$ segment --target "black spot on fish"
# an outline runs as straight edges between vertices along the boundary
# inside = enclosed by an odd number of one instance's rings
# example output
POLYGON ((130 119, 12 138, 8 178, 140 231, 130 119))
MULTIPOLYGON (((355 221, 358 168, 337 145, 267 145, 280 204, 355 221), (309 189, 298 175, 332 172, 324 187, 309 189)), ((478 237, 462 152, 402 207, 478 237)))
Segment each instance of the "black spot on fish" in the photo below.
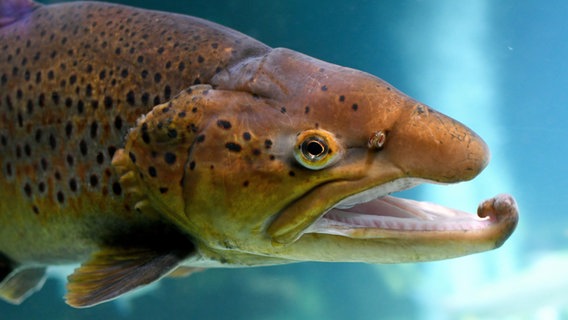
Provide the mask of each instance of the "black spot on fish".
POLYGON ((234 142, 227 142, 225 145, 225 147, 229 150, 233 152, 240 152, 242 148, 240 145, 234 142))
POLYGON ((243 187, 248 187, 249 185, 249 181, 247 180, 246 179, 243 183, 243 187))
POLYGON ((149 102, 149 93, 145 92, 144 92, 141 97, 141 102, 142 100, 143 105, 147 106, 149 102))
POLYGON ((195 161, 191 161, 189 165, 190 170, 194 170, 196 165, 195 161))
POLYGON ((10 162, 6 163, 6 175, 9 177, 11 177, 13 173, 12 166, 10 162))
POLYGON ((251 134, 248 132, 244 132, 243 135, 243 139, 246 141, 250 141, 251 139, 251 134))
POLYGON ((99 180, 97 175, 93 174, 92 174, 89 179, 89 182, 92 187, 97 187, 98 183, 99 180))
POLYGON ((122 188, 119 182, 114 182, 112 185, 112 189, 114 194, 118 196, 120 196, 122 192, 122 188))
POLYGON ((80 151, 83 156, 86 156, 88 152, 88 148, 87 144, 85 140, 81 140, 79 144, 80 151))
POLYGON ((295 172, 293 171, 289 171, 289 175, 290 177, 294 177, 295 176, 295 172))
POLYGON ((52 92, 52 99, 53 103, 57 105, 58 103, 59 105, 60 97, 58 92, 57 92, 52 92))
POLYGON ((168 85, 166 85, 164 89, 164 98, 165 100, 169 100, 171 96, 171 87, 168 85))
POLYGON ((176 156, 175 154, 170 152, 166 152, 164 156, 165 162, 168 164, 173 165, 176 161, 176 156))
POLYGON ((305 110, 304 113, 307 114, 310 112, 310 107, 309 106, 305 106, 305 110))
POLYGON ((198 135, 196 139, 197 143, 201 143, 204 142, 205 138, 205 135, 203 134, 199 135, 198 135))
POLYGON ((345 100, 345 96, 344 95, 340 95, 339 97, 339 101, 342 102, 346 101, 345 100))
POLYGON ((285 114, 287 111, 285 107, 281 107, 280 112, 283 114, 285 114))
POLYGON ((114 123, 115 128, 120 131, 121 130, 123 125, 123 121, 121 117, 119 116, 121 115, 117 115, 115 118, 114 123))
POLYGON ((72 178, 69 181, 69 187, 71 191, 76 192, 78 188, 78 185, 76 179, 72 178))
POLYGON ((74 164, 74 159, 72 155, 67 155, 66 159, 66 163, 67 162, 69 166, 73 166, 74 164))
POLYGON ((26 110, 27 108, 27 112, 30 116, 33 112, 34 104, 32 100, 30 98, 27 103, 26 110))
POLYGON ((266 149, 270 149, 272 147, 273 143, 271 140, 267 139, 266 139, 264 143, 264 145, 266 149))
POLYGON ((134 153, 130 152, 129 153, 129 157, 133 163, 136 163, 136 157, 134 153))
POLYGON ((46 190, 46 184, 44 182, 40 182, 38 185, 38 191, 43 194, 46 190))
POLYGON ((226 120, 218 120, 217 122, 217 126, 224 129, 230 129, 232 126, 230 122, 226 120))
POLYGON ((80 115, 81 114, 84 112, 84 102, 81 100, 80 99, 77 103, 77 111, 80 115))
POLYGON ((106 109, 111 109, 113 106, 113 101, 112 97, 108 96, 105 96, 103 102, 105 106, 106 109))
POLYGON ((55 136, 52 134, 50 134, 49 139, 49 144, 52 150, 54 150, 56 148, 57 144, 55 136))
POLYGON ((149 166, 148 169, 148 174, 152 177, 156 177, 157 175, 157 171, 155 167, 151 166, 149 166))
POLYGON ((44 93, 40 93, 40 95, 38 97, 38 104, 42 109, 45 105, 45 95, 44 93))
POLYGON ((65 132, 67 137, 70 138, 73 130, 73 126, 72 122, 68 121, 65 127, 65 132))
POLYGON ((104 156, 102 152, 99 152, 96 157, 96 160, 99 165, 102 164, 103 164, 104 160, 104 156))
POLYGON ((24 186, 24 192, 26 196, 31 197, 32 193, 32 189, 29 183, 26 183, 24 186))
POLYGON ((355 111, 359 110, 358 109, 358 104, 354 103, 356 104, 353 104, 351 108, 355 111))
POLYGON ((92 139, 95 139, 97 135, 98 129, 98 124, 95 120, 94 122, 92 122, 90 129, 90 135, 92 139))
POLYGON ((57 200, 60 204, 63 204, 65 200, 64 194, 60 191, 58 191, 56 196, 57 200))
POLYGON ((168 188, 166 187, 160 187, 159 190, 161 194, 166 194, 168 192, 168 188))
POLYGON ((126 100, 129 105, 134 106, 135 104, 135 95, 133 91, 131 90, 127 93, 126 98, 126 100))
POLYGON ((327 91, 328 89, 327 85, 323 85, 321 88, 322 91, 327 91))
MULTIPOLYGON (((43 131, 41 129, 37 129, 35 133, 35 139, 36 143, 40 143, 43 135, 43 131)), ((7 145, 3 142, 5 142, 5 138, 6 137, 2 136, 2 145, 7 145)))

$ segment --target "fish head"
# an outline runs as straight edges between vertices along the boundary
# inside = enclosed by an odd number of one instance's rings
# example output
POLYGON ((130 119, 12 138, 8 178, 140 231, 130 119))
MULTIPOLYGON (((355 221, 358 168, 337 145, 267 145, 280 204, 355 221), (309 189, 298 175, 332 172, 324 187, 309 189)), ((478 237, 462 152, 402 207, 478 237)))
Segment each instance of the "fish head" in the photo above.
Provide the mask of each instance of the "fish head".
POLYGON ((150 155, 144 163, 137 159, 137 176, 154 208, 166 215, 191 236, 201 254, 201 259, 236 265, 258 265, 305 261, 355 261, 379 263, 437 260, 491 249, 500 246, 514 229, 517 221, 517 209, 513 197, 502 195, 482 203, 477 216, 433 204, 395 198, 388 195, 424 182, 447 184, 469 180, 481 172, 489 162, 488 147, 479 136, 462 124, 408 97, 385 82, 369 74, 323 62, 286 49, 276 49, 265 55, 247 60, 217 74, 210 86, 194 87, 144 117, 130 135, 126 149, 138 159, 140 154, 150 155), (158 168, 165 163, 155 164, 142 135, 146 129, 147 140, 156 141, 154 129, 166 138, 165 127, 177 121, 180 111, 184 116, 176 126, 176 142, 166 139, 169 147, 153 147, 154 159, 165 159, 164 152, 175 154, 176 168, 150 173, 148 167, 158 168), (180 144, 181 131, 186 139, 180 144))

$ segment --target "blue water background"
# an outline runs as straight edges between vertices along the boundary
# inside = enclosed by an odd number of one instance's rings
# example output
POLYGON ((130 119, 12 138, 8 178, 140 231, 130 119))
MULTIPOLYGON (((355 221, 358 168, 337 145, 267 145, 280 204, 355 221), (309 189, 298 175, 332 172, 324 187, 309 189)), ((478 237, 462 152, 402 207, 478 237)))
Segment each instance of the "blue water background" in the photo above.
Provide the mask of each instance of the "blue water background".
POLYGON ((409 95, 468 125, 484 138, 492 150, 492 163, 477 179, 457 186, 421 187, 404 195, 437 202, 473 212, 480 201, 501 192, 512 193, 519 201, 521 220, 517 231, 503 247, 495 251, 443 262, 379 266, 362 264, 310 263, 252 269, 210 270, 182 279, 166 279, 142 294, 80 311, 66 306, 61 298, 64 293, 62 281, 51 277, 44 289, 17 307, 0 302, 0 319, 369 319, 482 319, 525 316, 529 319, 568 319, 568 281, 566 249, 568 245, 567 183, 568 53, 568 1, 511 0, 493 1, 334 1, 252 1, 182 1, 132 0, 124 3, 135 6, 194 15, 231 27, 275 47, 287 47, 330 62, 363 70, 381 77, 409 95))

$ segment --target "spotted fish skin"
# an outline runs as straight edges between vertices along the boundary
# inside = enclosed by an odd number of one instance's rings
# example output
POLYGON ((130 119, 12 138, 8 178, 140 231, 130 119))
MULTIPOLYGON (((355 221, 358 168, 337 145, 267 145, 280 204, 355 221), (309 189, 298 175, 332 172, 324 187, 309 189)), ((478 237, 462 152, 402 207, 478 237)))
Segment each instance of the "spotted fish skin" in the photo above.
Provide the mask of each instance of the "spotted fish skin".
POLYGON ((0 162, 2 170, 0 213, 0 240, 0 251, 19 261, 25 261, 41 252, 59 251, 51 259, 76 260, 75 248, 81 252, 85 251, 76 243, 92 247, 84 233, 100 240, 101 231, 106 232, 121 224, 142 223, 159 217, 142 217, 135 213, 111 164, 112 155, 124 144, 124 137, 137 118, 146 113, 154 106, 169 99, 192 84, 206 83, 217 72, 246 55, 260 54, 269 50, 266 46, 236 32, 206 21, 181 15, 147 11, 109 4, 85 2, 36 7, 21 19, 0 29, 0 162), (54 230, 47 233, 37 231, 53 222, 73 224, 83 218, 92 219, 93 225, 78 224, 76 228, 66 228, 58 244, 53 244, 54 230), (9 242, 17 243, 7 248, 1 245, 9 242))
POLYGON ((44 6, 25 0, 0 0, 0 297, 17 304, 40 287, 48 264, 82 263, 68 279, 67 303, 78 308, 105 302, 170 274, 187 274, 204 267, 267 265, 304 261, 338 261, 384 263, 437 260, 493 249, 502 245, 517 225, 517 208, 513 198, 504 194, 482 202, 476 216, 440 206, 386 196, 424 182, 453 183, 472 179, 488 165, 489 151, 482 139, 464 125, 408 97, 377 77, 363 72, 327 63, 284 48, 272 49, 240 33, 197 18, 96 2, 81 2, 44 6))

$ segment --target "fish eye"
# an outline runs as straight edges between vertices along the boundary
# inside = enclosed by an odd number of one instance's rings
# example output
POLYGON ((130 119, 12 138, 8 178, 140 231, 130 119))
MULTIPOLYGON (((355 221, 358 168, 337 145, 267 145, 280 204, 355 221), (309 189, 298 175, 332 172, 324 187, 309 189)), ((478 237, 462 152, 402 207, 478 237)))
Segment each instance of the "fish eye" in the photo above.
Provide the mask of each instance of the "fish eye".
POLYGON ((307 130, 298 134, 294 152, 295 159, 303 166, 309 169, 316 170, 322 169, 336 162, 342 153, 342 149, 336 140, 333 134, 324 130, 307 130))
POLYGON ((310 160, 315 161, 322 157, 323 157, 327 154, 329 150, 327 145, 325 141, 323 141, 318 137, 310 137, 302 142, 300 146, 303 156, 310 160))

